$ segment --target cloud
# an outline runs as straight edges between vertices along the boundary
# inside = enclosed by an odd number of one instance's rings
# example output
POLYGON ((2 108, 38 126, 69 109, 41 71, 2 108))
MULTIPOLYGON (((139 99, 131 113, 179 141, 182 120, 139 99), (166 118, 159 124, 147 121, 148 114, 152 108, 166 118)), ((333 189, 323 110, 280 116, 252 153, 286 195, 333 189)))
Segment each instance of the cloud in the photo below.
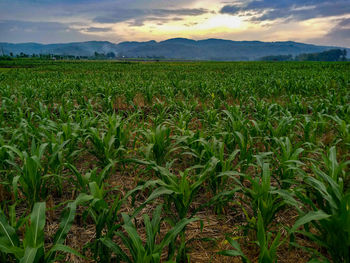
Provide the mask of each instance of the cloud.
POLYGON ((203 0, 98 0, 59 0, 0 0, 0 41, 13 42, 36 42, 49 43, 97 40, 107 40, 114 42, 129 40, 141 41, 150 39, 161 40, 168 38, 181 36, 199 39, 206 38, 225 38, 239 40, 263 40, 268 41, 291 40, 320 44, 344 46, 350 46, 349 33, 350 0, 203 0), (236 19, 242 22, 240 27, 232 29, 228 26, 230 19, 229 15, 240 16, 236 19), (209 27, 205 27, 205 23, 212 18, 216 21, 215 25, 208 23, 209 27), (19 18, 23 21, 13 21, 19 18))
POLYGON ((11 20, 15 17, 28 21, 70 21, 72 18, 76 21, 84 22, 91 21, 95 18, 118 21, 122 21, 147 15, 150 16, 171 14, 176 15, 194 15, 202 10, 199 8, 185 8, 197 0, 137 0, 133 1, 127 0, 73 0, 62 0, 58 1, 52 0, 0 0, 0 18, 3 20, 11 20), (115 14, 121 19, 112 16, 115 14))
POLYGON ((220 13, 225 14, 234 14, 232 15, 239 13, 242 9, 242 7, 234 5, 225 5, 220 11, 220 13))
POLYGON ((182 21, 185 19, 181 17, 166 18, 168 17, 148 17, 146 18, 138 18, 130 20, 127 24, 132 27, 140 27, 144 25, 146 21, 149 22, 153 22, 157 24, 158 25, 163 25, 169 22, 174 21, 182 21))
POLYGON ((115 23, 122 22, 130 20, 136 20, 130 24, 134 26, 139 25, 139 26, 143 25, 145 21, 173 21, 174 17, 178 19, 179 17, 190 16, 197 16, 205 14, 210 12, 209 10, 202 8, 188 9, 184 8, 180 9, 122 9, 118 8, 113 10, 106 11, 106 13, 102 15, 98 16, 93 19, 93 22, 102 23, 115 23))
POLYGON ((307 42, 312 43, 316 43, 324 45, 329 45, 334 46, 345 47, 350 48, 350 18, 341 18, 343 19, 339 19, 333 20, 333 23, 336 22, 335 24, 327 33, 320 37, 314 38, 306 39, 307 42))
POLYGON ((350 18, 345 18, 347 19, 342 19, 338 24, 339 27, 346 27, 350 28, 350 18))
MULTIPOLYGON (((101 40, 106 39, 93 34, 84 34, 77 29, 71 27, 71 24, 62 23, 56 22, 32 22, 28 21, 8 20, 0 20, 0 42, 12 42, 16 43, 32 41, 43 43, 59 43, 80 41, 97 40, 101 40)), ((94 32, 99 28, 93 28, 89 27, 87 31, 94 32)), ((118 40, 116 35, 115 38, 118 40)))
POLYGON ((84 30, 87 32, 91 32, 93 33, 98 32, 96 33, 101 32, 109 32, 113 29, 109 27, 108 28, 94 27, 89 27, 84 30))
POLYGON ((250 20, 254 21, 269 21, 279 19, 300 21, 314 18, 336 16, 350 14, 350 4, 348 0, 292 0, 281 1, 269 0, 255 0, 245 4, 242 2, 231 5, 226 5, 221 8, 220 13, 243 16, 248 14, 247 13, 255 14, 251 16, 250 20))
POLYGON ((349 48, 350 46, 350 18, 346 18, 348 19, 342 19, 325 37, 342 43, 348 43, 349 48))

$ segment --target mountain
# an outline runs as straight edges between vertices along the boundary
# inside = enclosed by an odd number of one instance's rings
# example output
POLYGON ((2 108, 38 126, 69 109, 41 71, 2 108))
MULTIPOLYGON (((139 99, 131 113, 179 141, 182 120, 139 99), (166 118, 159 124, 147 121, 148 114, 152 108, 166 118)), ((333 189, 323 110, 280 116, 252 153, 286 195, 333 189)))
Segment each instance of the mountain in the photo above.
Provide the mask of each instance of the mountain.
POLYGON ((313 53, 320 52, 340 47, 320 46, 289 41, 281 42, 243 41, 236 41, 217 39, 194 40, 182 38, 174 38, 159 42, 154 41, 140 42, 122 42, 117 44, 106 41, 97 41, 79 42, 59 44, 49 44, 27 43, 16 44, 8 43, 0 43, 0 48, 6 54, 12 53, 16 55, 22 52, 26 54, 50 54, 63 55, 86 56, 93 56, 95 52, 104 53, 112 52, 121 57, 128 57, 132 58, 145 57, 161 57, 169 59, 208 60, 220 60, 224 61, 237 60, 256 60, 264 56, 277 55, 292 55, 294 56, 305 53, 313 53))

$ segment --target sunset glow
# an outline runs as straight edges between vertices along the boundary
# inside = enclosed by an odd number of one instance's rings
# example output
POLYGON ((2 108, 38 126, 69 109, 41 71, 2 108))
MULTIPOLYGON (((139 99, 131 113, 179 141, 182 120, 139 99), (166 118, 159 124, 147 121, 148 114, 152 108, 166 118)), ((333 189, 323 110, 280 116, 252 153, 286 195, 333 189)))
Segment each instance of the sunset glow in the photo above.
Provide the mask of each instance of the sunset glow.
POLYGON ((324 0, 316 2, 311 0, 303 1, 299 0, 278 2, 270 0, 239 0, 231 2, 194 0, 190 1, 166 1, 154 0, 150 1, 142 0, 133 1, 117 0, 101 0, 53 1, 43 0, 39 1, 3 0, 0 4, 0 42, 36 42, 47 43, 68 42, 92 40, 106 40, 117 43, 123 41, 165 40, 169 38, 184 37, 197 39, 214 38, 222 38, 236 40, 282 41, 287 40, 319 44, 350 46, 350 6, 346 0, 324 0))

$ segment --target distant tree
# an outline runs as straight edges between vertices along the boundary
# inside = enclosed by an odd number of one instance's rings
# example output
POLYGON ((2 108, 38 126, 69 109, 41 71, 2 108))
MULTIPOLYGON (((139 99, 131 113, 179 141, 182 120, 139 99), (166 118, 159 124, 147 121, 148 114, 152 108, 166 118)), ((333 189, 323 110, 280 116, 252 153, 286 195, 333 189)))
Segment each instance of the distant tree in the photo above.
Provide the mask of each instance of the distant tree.
POLYGON ((94 54, 95 59, 105 59, 106 57, 107 56, 103 53, 99 53, 95 51, 94 54))
POLYGON ((28 56, 28 55, 22 52, 19 53, 21 54, 17 55, 17 57, 22 58, 27 58, 28 56))
POLYGON ((0 56, 0 60, 12 60, 12 58, 11 57, 7 55, 2 55, 4 56, 0 56))
POLYGON ((331 49, 333 50, 323 51, 325 52, 316 53, 302 54, 296 57, 296 60, 299 61, 343 61, 346 56, 346 49, 345 51, 340 49, 331 49))
POLYGON ((13 53, 11 52, 10 51, 10 56, 13 57, 13 53))
POLYGON ((343 61, 347 61, 347 51, 345 48, 343 51, 341 60, 343 61))
POLYGON ((116 56, 114 52, 111 52, 107 53, 106 57, 107 55, 107 58, 112 59, 114 59, 116 56))
POLYGON ((272 55, 270 56, 266 56, 261 58, 260 60, 263 61, 291 61, 293 60, 293 56, 291 55, 272 55))

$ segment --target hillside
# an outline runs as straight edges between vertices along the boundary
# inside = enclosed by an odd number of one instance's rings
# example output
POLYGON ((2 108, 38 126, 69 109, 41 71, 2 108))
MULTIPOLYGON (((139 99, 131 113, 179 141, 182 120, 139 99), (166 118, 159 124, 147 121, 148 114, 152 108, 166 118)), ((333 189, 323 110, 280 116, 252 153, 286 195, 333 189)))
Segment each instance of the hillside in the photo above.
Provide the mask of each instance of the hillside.
POLYGON ((5 54, 10 54, 11 51, 14 55, 22 52, 28 54, 49 54, 83 56, 92 56, 94 52, 103 53, 113 52, 120 57, 161 57, 169 59, 211 60, 220 60, 224 61, 235 60, 255 60, 265 56, 274 55, 291 55, 295 56, 304 53, 311 53, 320 52, 331 49, 335 47, 313 45, 289 41, 283 42, 240 41, 236 41, 217 39, 195 40, 180 38, 176 38, 158 42, 154 41, 140 42, 122 42, 117 44, 106 41, 95 41, 55 44, 21 43, 22 44, 4 43, 0 43, 0 46, 5 54))

